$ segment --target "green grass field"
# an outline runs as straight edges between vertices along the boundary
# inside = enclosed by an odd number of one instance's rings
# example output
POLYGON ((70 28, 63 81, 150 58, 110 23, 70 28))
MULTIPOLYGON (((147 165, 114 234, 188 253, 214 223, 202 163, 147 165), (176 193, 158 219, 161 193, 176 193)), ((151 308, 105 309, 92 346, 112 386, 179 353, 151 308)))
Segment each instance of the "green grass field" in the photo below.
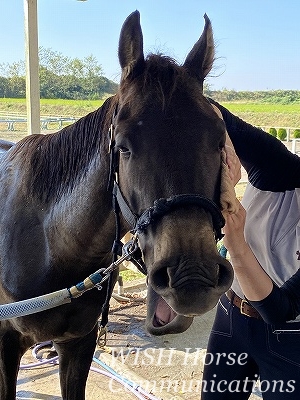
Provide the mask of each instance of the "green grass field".
POLYGON ((229 103, 222 103, 223 106, 227 108, 232 112, 249 123, 258 126, 267 127, 283 127, 300 128, 300 104, 289 104, 285 105, 279 104, 257 103, 248 103, 233 102, 229 103))
POLYGON ((285 105, 281 104, 275 104, 259 103, 261 104, 253 103, 247 103, 233 102, 228 103, 221 103, 226 107, 230 108, 235 113, 239 112, 243 112, 272 113, 276 112, 281 113, 287 114, 294 113, 300 113, 300 104, 289 104, 285 105))
MULTIPOLYGON (((279 104, 257 103, 227 102, 229 103, 221 103, 232 112, 253 125, 267 127, 287 127, 300 128, 300 104, 289 104, 285 105, 279 104)), ((80 117, 92 111, 101 106, 104 100, 87 100, 41 99, 41 115, 80 117)), ((0 115, 13 114, 26 115, 26 103, 25 99, 12 99, 0 98, 0 115)))
MULTIPOLYGON (((78 118, 91 112, 98 108, 103 104, 104 100, 69 100, 61 99, 57 100, 51 99, 41 99, 40 106, 40 112, 41 116, 66 117, 73 117, 78 118)), ((0 118, 26 116, 26 99, 18 99, 0 98, 0 118)), ((0 138, 3 139, 16 142, 18 141, 27 135, 27 128, 26 123, 19 123, 14 124, 14 131, 7 131, 7 123, 0 122, 0 138)), ((54 131, 58 130, 58 124, 52 123, 48 125, 49 131, 54 131)), ((47 134, 47 131, 42 132, 47 134)))
MULTIPOLYGON (((41 99, 40 103, 41 115, 62 116, 79 117, 85 115, 101 106, 105 100, 77 100, 55 99, 41 99)), ((26 99, 18 99, 0 98, 0 115, 13 114, 26 115, 26 99)))

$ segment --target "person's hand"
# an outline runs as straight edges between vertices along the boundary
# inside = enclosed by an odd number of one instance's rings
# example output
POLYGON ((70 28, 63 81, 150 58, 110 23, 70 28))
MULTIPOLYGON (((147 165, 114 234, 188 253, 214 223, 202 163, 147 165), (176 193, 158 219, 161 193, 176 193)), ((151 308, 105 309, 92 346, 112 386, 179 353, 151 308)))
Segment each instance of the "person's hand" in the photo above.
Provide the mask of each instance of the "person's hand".
POLYGON ((234 186, 238 183, 241 178, 241 164, 239 159, 237 156, 233 146, 229 138, 228 134, 226 134, 226 138, 225 147, 224 149, 226 154, 226 163, 228 167, 229 176, 232 181, 234 186))
POLYGON ((223 241, 224 245, 230 253, 231 257, 236 256, 243 252, 245 248, 244 246, 247 246, 244 235, 244 231, 246 215, 246 212, 240 202, 238 202, 239 204, 238 212, 230 214, 228 212, 225 216, 225 225, 223 229, 224 236, 223 241))
MULTIPOLYGON (((226 134, 225 147, 224 148, 226 156, 226 160, 225 161, 228 166, 229 173, 230 179, 232 180, 234 187, 237 183, 241 178, 241 164, 239 159, 235 152, 233 144, 229 136, 227 131, 226 130, 226 134)), ((223 119, 222 115, 219 109, 213 104, 211 104, 212 107, 220 119, 224 120, 223 119)))

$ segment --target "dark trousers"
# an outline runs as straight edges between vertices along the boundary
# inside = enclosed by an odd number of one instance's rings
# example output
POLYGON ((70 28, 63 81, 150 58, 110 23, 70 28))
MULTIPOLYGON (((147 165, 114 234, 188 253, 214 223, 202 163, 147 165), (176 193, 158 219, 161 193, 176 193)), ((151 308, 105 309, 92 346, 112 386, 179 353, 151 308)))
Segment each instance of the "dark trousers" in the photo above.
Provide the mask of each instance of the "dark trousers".
POLYGON ((205 362, 203 380, 201 400, 241 400, 248 399, 255 386, 255 382, 259 379, 258 385, 264 400, 300 400, 300 394, 300 323, 288 323, 278 327, 267 324, 262 320, 242 315, 237 307, 233 306, 229 299, 224 294, 218 303, 216 316, 209 340, 205 362), (299 329, 296 333, 287 332, 278 334, 273 332, 277 329, 299 329))

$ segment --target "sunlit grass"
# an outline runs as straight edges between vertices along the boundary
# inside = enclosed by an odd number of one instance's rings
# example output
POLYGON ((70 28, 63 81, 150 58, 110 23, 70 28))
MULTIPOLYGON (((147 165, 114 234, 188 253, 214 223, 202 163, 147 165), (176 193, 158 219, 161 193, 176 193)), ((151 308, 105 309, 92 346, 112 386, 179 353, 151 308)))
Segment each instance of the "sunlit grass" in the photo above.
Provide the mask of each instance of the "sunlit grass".
POLYGON ((121 277, 122 275, 123 281, 131 281, 137 279, 145 278, 145 275, 138 271, 133 271, 130 269, 126 269, 128 270, 121 271, 120 273, 121 277))
MULTIPOLYGON (((300 104, 295 103, 293 104, 255 103, 231 102, 225 102, 221 104, 229 109, 232 113, 243 119, 247 122, 256 126, 266 127, 285 127, 300 128, 300 104)), ((56 99, 41 99, 41 115, 64 116, 70 116, 78 117, 83 116, 103 105, 104 100, 78 100, 56 99)), ((26 99, 18 99, 0 98, 0 112, 2 115, 6 113, 12 113, 22 115, 26 115, 26 99)))
MULTIPOLYGON (((58 99, 40 99, 40 111, 41 115, 46 116, 70 116, 78 117, 86 115, 90 112, 95 110, 100 107, 103 103, 105 99, 99 100, 80 100, 58 99)), ((18 99, 0 98, 0 114, 2 115, 9 114, 26 115, 26 99, 18 99)))
POLYGON ((296 113, 300 113, 300 104, 285 104, 287 105, 281 104, 259 103, 249 103, 231 102, 226 103, 222 103, 223 106, 227 108, 234 113, 246 112, 267 113, 281 113, 285 114, 296 113))
POLYGON ((41 105, 58 105, 76 107, 90 107, 97 108, 101 106, 103 104, 104 100, 81 100, 61 99, 41 99, 40 101, 41 105))
MULTIPOLYGON (((77 106, 75 107, 82 106, 90 106, 99 107, 99 104, 102 104, 104 100, 82 100, 60 99, 40 99, 41 106, 42 105, 64 105, 77 106)), ((0 104, 9 104, 13 105, 18 104, 22 104, 26 105, 26 99, 22 98, 0 98, 0 104)))
POLYGON ((268 130, 269 127, 281 127, 300 128, 300 104, 286 104, 254 103, 227 102, 221 104, 234 114, 249 123, 253 125, 262 127, 268 130))

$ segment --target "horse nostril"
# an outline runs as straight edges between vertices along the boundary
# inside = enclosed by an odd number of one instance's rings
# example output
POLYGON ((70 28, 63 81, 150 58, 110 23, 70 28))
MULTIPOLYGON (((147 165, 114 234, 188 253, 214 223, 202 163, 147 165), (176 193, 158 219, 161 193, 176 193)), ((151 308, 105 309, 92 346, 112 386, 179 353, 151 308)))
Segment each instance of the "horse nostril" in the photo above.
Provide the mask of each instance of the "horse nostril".
POLYGON ((168 267, 163 267, 159 269, 158 269, 153 273, 152 277, 152 281, 155 286, 160 289, 164 289, 170 286, 169 283, 170 280, 168 272, 168 267))

